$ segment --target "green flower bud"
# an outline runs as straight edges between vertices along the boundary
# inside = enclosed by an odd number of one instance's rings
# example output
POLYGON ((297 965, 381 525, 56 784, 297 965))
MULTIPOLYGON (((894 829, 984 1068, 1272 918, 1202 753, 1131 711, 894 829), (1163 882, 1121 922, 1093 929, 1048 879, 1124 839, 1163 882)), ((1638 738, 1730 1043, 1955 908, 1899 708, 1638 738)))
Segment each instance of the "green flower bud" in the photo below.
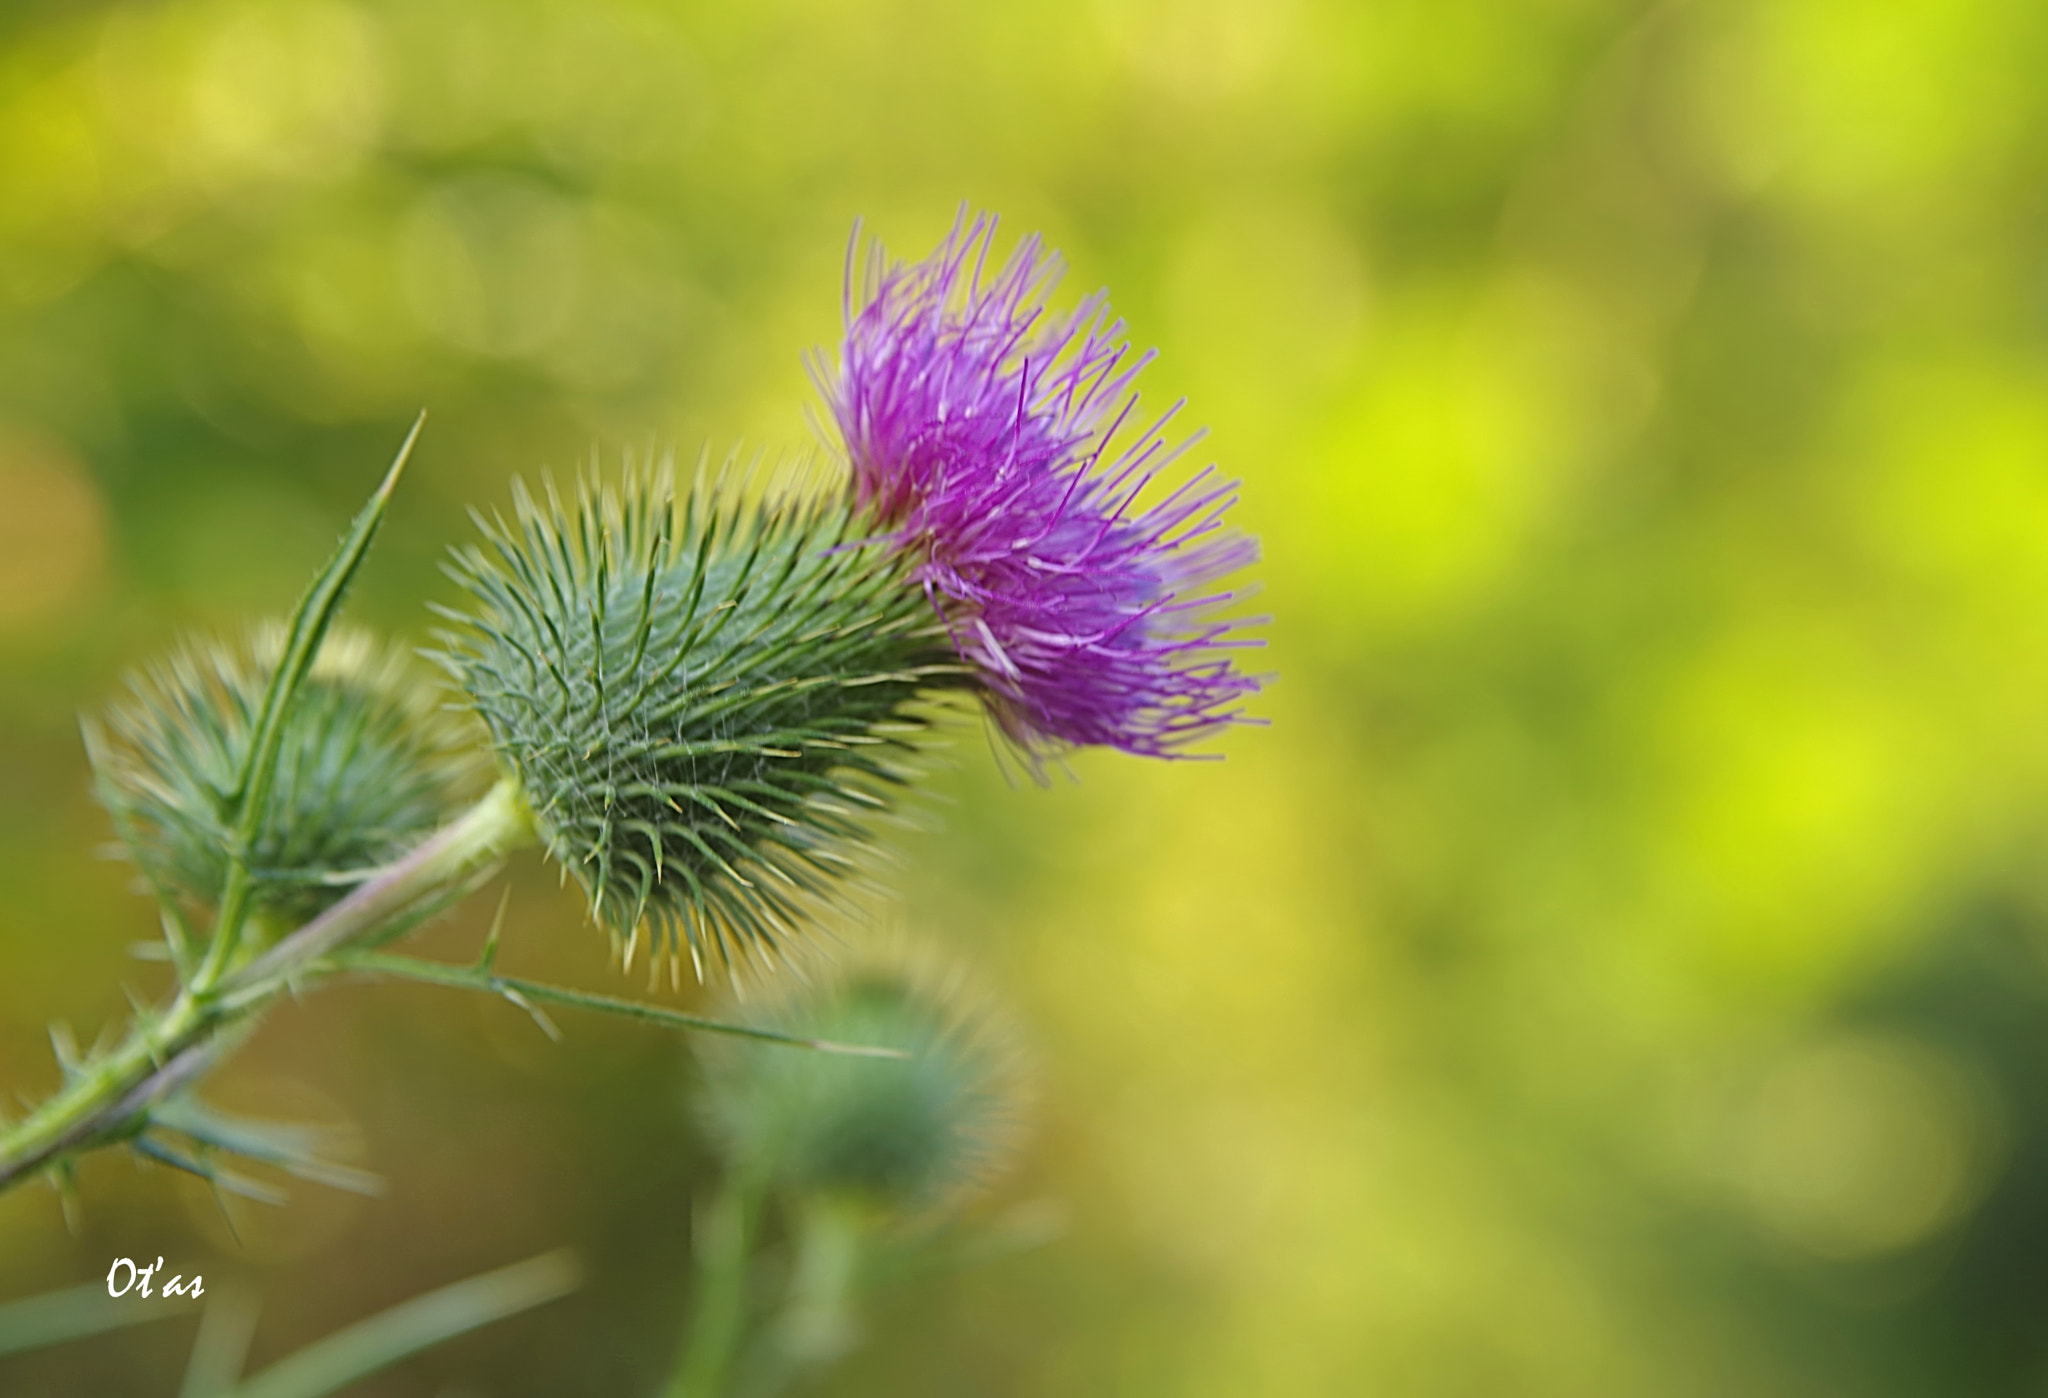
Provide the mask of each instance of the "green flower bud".
MULTIPOLYGON (((358 631, 339 630, 329 635, 285 720, 275 781, 250 856, 253 907, 261 920, 296 925, 340 898, 361 875, 400 856, 451 816, 474 791, 483 766, 478 736, 469 722, 444 710, 442 682, 403 651, 358 631)), ((157 889, 195 907, 214 906, 225 883, 236 813, 229 806, 265 690, 283 652, 283 629, 270 623, 236 645, 198 638, 128 680, 128 694, 84 726, 98 791, 133 859, 157 889)))
POLYGON ((486 546, 459 550, 449 572, 473 595, 468 611, 441 611, 462 629, 444 634, 444 661, 469 694, 504 764, 517 774, 548 850, 584 886, 594 915, 632 955, 641 928, 651 929, 657 954, 687 949, 701 979, 707 951, 730 969, 740 952, 778 952, 854 867, 849 853, 867 840, 870 817, 886 809, 929 718, 915 703, 924 691, 960 682, 960 669, 936 614, 893 551, 865 542, 845 500, 744 502, 720 485, 678 499, 669 472, 640 468, 616 489, 587 480, 567 506, 549 483, 540 502, 515 481, 513 521, 479 519, 486 546))
POLYGON ((849 1056, 734 1040, 703 1044, 705 1122, 732 1169, 798 1193, 856 1197, 900 1214, 933 1211, 957 1204, 997 1173, 1010 1157, 1020 1115, 1023 1079, 1013 1040, 985 1007, 976 1009, 898 969, 866 969, 776 1006, 742 1012, 754 1024, 835 1042, 904 1050, 906 1059, 849 1056))

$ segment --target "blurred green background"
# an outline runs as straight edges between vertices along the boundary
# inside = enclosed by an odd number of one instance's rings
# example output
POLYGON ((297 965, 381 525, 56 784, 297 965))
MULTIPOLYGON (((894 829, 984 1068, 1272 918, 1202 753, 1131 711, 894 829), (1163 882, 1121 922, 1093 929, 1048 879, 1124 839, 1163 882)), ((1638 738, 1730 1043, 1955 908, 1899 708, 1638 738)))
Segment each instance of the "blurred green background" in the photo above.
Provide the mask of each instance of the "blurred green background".
MULTIPOLYGON (((1223 764, 1153 764, 1090 753, 1048 790, 1008 787, 973 729, 904 859, 900 923, 960 949, 1031 1030, 1042 1078, 1037 1144, 990 1210, 1050 1205, 1065 1221, 1054 1244, 898 1293, 824 1392, 852 1395, 2035 1395, 2048 1381, 2048 225, 2048 10, 2032 0, 1523 0, 1051 0, 1033 5, 618 0, 12 0, 0 13, 0 1092, 47 1091, 51 1017, 91 1034, 162 973, 127 956, 155 919, 103 848, 74 718, 182 629, 286 608, 422 404, 431 425, 351 614, 417 638, 441 552, 512 475, 642 448, 797 450, 814 441, 802 353, 835 337, 846 234, 857 216, 901 255, 923 255, 968 200, 1066 251, 1069 296, 1103 285, 1159 360, 1145 384, 1155 407, 1185 393, 1265 546, 1272 727, 1232 735, 1223 764)), ((689 1050, 656 1032, 573 1019, 558 1049, 505 1006, 384 988, 331 993, 277 1018, 214 1095, 352 1127, 389 1193, 371 1202, 300 1185, 286 1210, 240 1209, 238 1245, 202 1189, 111 1155, 90 1165, 78 1237, 40 1188, 0 1197, 0 1300, 82 1281, 130 1254, 261 1290, 257 1362, 438 1283, 566 1242, 596 1271, 580 1297, 442 1349, 360 1391, 389 1396, 649 1393, 682 1325, 692 1204, 710 1176, 687 1114, 689 1050)), ((189 1319, 0 1364, 7 1394, 169 1394, 189 1319)), ((596 988, 621 988, 574 899, 530 860, 513 870, 506 963, 596 988)), ((431 932, 426 950, 457 955, 481 934, 476 915, 431 932)))

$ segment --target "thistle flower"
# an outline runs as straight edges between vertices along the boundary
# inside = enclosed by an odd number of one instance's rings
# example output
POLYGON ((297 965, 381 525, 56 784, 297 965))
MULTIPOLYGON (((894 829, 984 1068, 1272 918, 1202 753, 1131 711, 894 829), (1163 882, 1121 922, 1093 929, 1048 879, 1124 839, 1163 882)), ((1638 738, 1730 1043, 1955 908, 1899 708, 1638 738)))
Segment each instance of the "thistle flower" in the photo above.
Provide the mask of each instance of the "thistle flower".
MULTIPOLYGON (((256 910, 279 921, 302 922, 346 893, 356 877, 401 855, 443 822, 475 788, 481 758, 473 729, 439 708, 440 685, 404 652, 358 631, 336 631, 327 638, 286 721, 275 780, 250 859, 256 910)), ((275 624, 259 628, 239 644, 197 639, 129 679, 127 696, 84 727, 98 791, 133 859, 158 890, 187 904, 210 908, 220 897, 233 840, 225 804, 248 750, 264 691, 281 657, 285 632, 275 624)))
POLYGON ((1119 448, 1112 446, 1136 405, 1129 390, 1151 354, 1132 358, 1102 295, 1088 297, 1063 319, 1044 310, 1059 264, 1029 237, 991 279, 984 276, 996 224, 985 217, 961 222, 922 264, 887 266, 872 256, 857 308, 849 274, 846 334, 837 369, 818 374, 851 461, 853 495, 887 543, 912 561, 912 578, 934 602, 961 657, 973 666, 1001 729, 1028 754, 1093 743, 1162 758, 1241 719, 1242 703, 1262 682, 1235 667, 1230 652, 1252 644, 1223 613, 1235 597, 1214 584, 1256 559, 1256 543, 1223 527, 1237 487, 1205 469, 1146 503, 1140 499, 1191 441, 1167 443, 1168 413, 1119 448))
POLYGON ((778 953, 852 870, 874 814, 885 811, 928 722, 915 703, 922 692, 962 682, 942 631, 887 550, 861 540, 844 500, 743 502, 733 486, 712 483, 678 500, 670 474, 641 466, 617 489, 586 479, 571 506, 548 485, 540 502, 515 482, 513 520, 480 520, 486 547, 458 550, 450 574, 473 595, 470 610, 441 613, 457 623, 441 657, 469 694, 504 765, 516 774, 548 850, 582 885, 630 964, 642 926, 651 927, 657 952, 688 952, 701 979, 707 952, 729 968, 740 953, 778 953))
POLYGON ((704 1117, 732 1170, 797 1193, 853 1196, 904 1214, 938 1210, 959 1203, 1006 1164, 1018 1130, 1023 1080, 1015 1044, 986 1006, 972 1005, 959 989, 897 967, 858 969, 834 982, 750 1013, 750 1022, 788 1032, 905 1051, 903 1060, 789 1052, 736 1040, 700 1046, 705 1069, 704 1117))

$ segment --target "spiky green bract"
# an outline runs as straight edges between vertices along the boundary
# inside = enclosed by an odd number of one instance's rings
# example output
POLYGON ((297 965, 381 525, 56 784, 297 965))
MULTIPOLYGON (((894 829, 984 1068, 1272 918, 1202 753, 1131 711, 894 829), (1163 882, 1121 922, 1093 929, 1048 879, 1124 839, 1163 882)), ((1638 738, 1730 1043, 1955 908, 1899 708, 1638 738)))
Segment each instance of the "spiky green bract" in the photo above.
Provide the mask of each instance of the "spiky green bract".
MULTIPOLYGON (((331 632, 284 717, 277 766, 249 853, 253 908, 266 919, 296 925, 340 899, 360 876, 400 856, 440 825, 476 790, 484 762, 474 726, 443 709, 444 683, 402 651, 355 630, 331 632)), ((130 854, 158 892, 188 906, 210 908, 220 899, 234 842, 233 788, 246 759, 263 696, 282 654, 285 632, 273 623, 237 643, 195 638, 160 662, 129 677, 128 693, 84 726, 98 791, 130 854)))
POLYGON ((1006 1161, 1017 1130, 1022 1082, 1013 1042, 986 1007, 969 1008, 959 995, 897 968, 867 968, 747 1016, 756 1023, 798 1033, 905 1050, 906 1059, 863 1059, 767 1051, 746 1043, 704 1044, 706 1122, 734 1171, 804 1195, 852 1195, 900 1214, 927 1213, 957 1202, 984 1182, 1006 1161))
POLYGON ((584 885, 594 914, 623 943, 628 964, 645 926, 657 955, 688 952, 700 978, 708 957, 730 969, 744 953, 774 957, 854 867, 848 852, 865 841, 871 815, 888 807, 927 721, 916 702, 923 692, 961 683, 960 669, 932 610, 889 549, 862 542, 844 499, 744 501, 735 486, 704 484, 680 500, 667 471, 635 467, 617 488, 587 478, 567 505, 549 483, 540 501, 515 482, 513 519, 479 519, 486 543, 458 551, 450 572, 474 597, 468 612, 442 611, 462 629, 445 634, 445 661, 469 693, 502 759, 518 776, 549 852, 584 885))

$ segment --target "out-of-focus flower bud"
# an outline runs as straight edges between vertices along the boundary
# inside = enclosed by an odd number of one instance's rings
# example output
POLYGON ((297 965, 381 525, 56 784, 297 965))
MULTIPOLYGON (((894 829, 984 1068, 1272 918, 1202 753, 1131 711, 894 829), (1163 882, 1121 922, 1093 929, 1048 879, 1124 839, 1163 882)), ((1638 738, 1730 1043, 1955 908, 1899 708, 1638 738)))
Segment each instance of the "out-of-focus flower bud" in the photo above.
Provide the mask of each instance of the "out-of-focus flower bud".
MULTIPOLYGON (((285 720, 276 775, 248 858, 257 913, 276 922, 302 922, 345 894, 361 875, 405 853, 474 795, 484 766, 479 736, 468 721, 446 710, 444 684, 403 651, 353 629, 329 635, 285 720)), ((191 907, 211 907, 220 897, 234 840, 234 793, 264 693, 282 653, 283 629, 269 624, 238 644, 197 638, 129 679, 128 693, 84 726, 98 791, 133 859, 156 888, 191 907)))
POLYGON ((854 1057, 731 1040, 700 1046, 706 1074, 705 1117, 732 1170, 805 1195, 852 1195, 907 1215, 955 1206, 1009 1162, 1018 1131, 1024 1084, 1014 1040, 989 1009, 900 969, 867 969, 749 1014, 754 1023, 802 1035, 905 1051, 905 1059, 854 1057))

